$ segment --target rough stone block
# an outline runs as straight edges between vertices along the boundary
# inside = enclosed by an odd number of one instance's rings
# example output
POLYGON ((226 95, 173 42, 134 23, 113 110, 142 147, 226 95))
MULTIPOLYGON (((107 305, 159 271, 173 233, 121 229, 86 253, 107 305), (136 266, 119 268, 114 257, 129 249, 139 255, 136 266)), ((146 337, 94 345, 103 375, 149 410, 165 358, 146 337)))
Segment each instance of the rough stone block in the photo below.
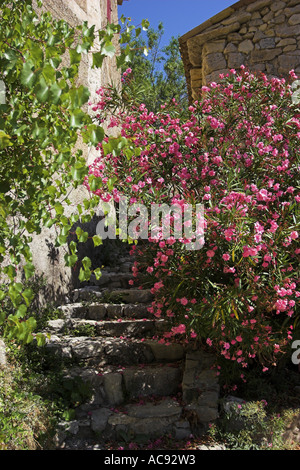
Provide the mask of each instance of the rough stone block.
POLYGON ((238 48, 239 52, 243 53, 248 54, 254 49, 254 46, 251 40, 250 39, 246 39, 246 40, 239 44, 238 48))
POLYGON ((143 406, 135 405, 127 405, 126 409, 128 413, 128 416, 141 419, 150 418, 174 418, 178 419, 181 415, 182 409, 178 402, 169 398, 167 398, 156 404, 151 403, 147 403, 143 406))
POLYGON ((238 33, 234 32, 236 33, 232 33, 227 36, 227 40, 230 42, 237 43, 235 42, 240 42, 242 39, 242 35, 238 33))
POLYGON ((286 22, 286 16, 282 14, 274 18, 274 20, 273 20, 275 24, 280 24, 286 22))
POLYGON ((254 72, 265 72, 266 68, 266 64, 264 63, 257 63, 259 64, 254 64, 251 66, 251 70, 254 72))
POLYGON ((101 320, 105 318, 107 314, 107 308, 106 308, 108 304, 93 304, 88 307, 88 318, 90 319, 97 320, 101 320))
POLYGON ((76 2, 80 7, 81 8, 83 9, 86 14, 87 12, 87 0, 75 0, 76 2))
POLYGON ((296 45, 289 45, 291 46, 286 46, 283 50, 284 53, 288 52, 295 51, 297 47, 296 45))
POLYGON ((251 61, 254 63, 261 62, 270 61, 277 57, 277 56, 281 54, 282 50, 283 49, 267 49, 265 50, 256 50, 252 51, 251 56, 251 61))
POLYGON ((299 2, 299 0, 286 0, 287 2, 288 7, 293 7, 293 6, 298 4, 299 2))
POLYGON ((204 55, 218 52, 223 52, 226 44, 225 38, 224 40, 220 40, 212 42, 206 43, 203 48, 203 53, 204 55))
POLYGON ((280 40, 280 42, 278 42, 277 47, 284 47, 290 45, 296 44, 296 40, 293 38, 288 38, 280 40))
POLYGON ((244 11, 241 11, 241 12, 237 14, 232 16, 229 18, 222 21, 222 24, 226 26, 235 22, 240 22, 238 23, 242 24, 250 20, 252 15, 248 12, 244 11))
POLYGON ((228 54, 228 66, 230 69, 233 68, 237 68, 244 64, 245 57, 243 53, 237 52, 239 53, 232 53, 228 54))
POLYGON ((277 11, 285 8, 286 7, 286 3, 282 1, 276 1, 272 3, 270 7, 272 11, 277 12, 277 11))
POLYGON ((285 38, 292 38, 296 36, 299 36, 300 32, 299 26, 298 25, 290 26, 286 24, 281 24, 276 26, 276 34, 278 37, 285 38))
POLYGON ((288 72, 293 69, 299 65, 300 65, 300 55, 284 55, 280 57, 279 56, 278 62, 279 60, 279 68, 282 70, 280 71, 288 72))
MULTIPOLYGON (((295 14, 290 17, 288 21, 289 24, 292 25, 296 25, 300 24, 300 12, 299 14, 295 14)), ((299 32, 300 34, 300 31, 299 32)))
POLYGON ((100 433, 104 431, 108 423, 109 418, 110 418, 113 413, 113 412, 106 408, 101 408, 91 412, 91 429, 95 432, 100 433))
POLYGON ((152 315, 148 312, 148 305, 125 304, 123 307, 123 313, 124 317, 141 318, 148 318, 152 315))
POLYGON ((249 27, 254 27, 256 28, 261 25, 264 24, 263 21, 264 20, 258 19, 254 20, 253 20, 249 22, 249 27))
POLYGON ((189 421, 182 419, 181 420, 175 423, 175 439, 181 440, 186 439, 191 435, 191 429, 189 421))
POLYGON ((124 396, 122 386, 122 376, 120 373, 116 372, 117 373, 111 373, 105 374, 103 378, 104 390, 107 401, 110 405, 118 405, 124 402, 124 396))
POLYGON ((261 40, 260 39, 259 44, 261 49, 269 49, 274 48, 276 47, 275 38, 265 38, 261 40))
POLYGON ((115 435, 119 432, 125 432, 135 436, 141 435, 150 437, 161 436, 165 434, 174 432, 174 430, 181 418, 182 408, 178 403, 170 399, 166 399, 154 404, 149 403, 142 406, 136 405, 128 405, 126 408, 126 414, 122 413, 119 413, 109 416, 108 423, 109 427, 113 430, 115 435))
POLYGON ((192 80, 191 82, 191 86, 193 89, 200 88, 202 85, 202 79, 198 79, 200 80, 192 80))
POLYGON ((190 76, 191 80, 201 80, 202 78, 202 68, 194 68, 190 70, 190 76))
POLYGON ((300 13, 300 6, 297 0, 297 5, 291 8, 286 8, 284 11, 284 13, 288 16, 292 16, 292 15, 300 13))
POLYGON ((258 0, 255 2, 250 4, 246 9, 246 11, 251 13, 264 8, 272 3, 273 0, 258 0))
POLYGON ((103 346, 101 340, 94 340, 88 337, 79 337, 71 339, 69 344, 71 348, 73 355, 79 359, 86 359, 90 358, 101 357, 103 353, 103 346))
POLYGON ((227 65, 226 59, 222 53, 216 53, 212 54, 207 54, 203 60, 203 64, 204 72, 205 74, 209 74, 212 72, 225 68, 227 65))
POLYGON ((238 50, 236 45, 232 43, 229 43, 224 50, 225 55, 226 53, 237 52, 238 50))
POLYGON ((123 304, 106 304, 106 309, 108 318, 120 318, 123 316, 123 312, 124 308, 123 304))
POLYGON ((274 13, 271 11, 269 12, 263 17, 263 21, 266 23, 270 22, 274 17, 274 13))
POLYGON ((170 367, 167 366, 163 367, 148 367, 141 369, 126 369, 123 374, 125 389, 127 395, 131 398, 136 398, 140 396, 147 396, 151 395, 160 396, 165 396, 172 395, 176 393, 181 382, 181 370, 176 367, 170 367))
POLYGON ((179 361, 184 357, 185 351, 183 346, 179 344, 174 343, 169 345, 163 344, 153 341, 146 341, 145 343, 150 347, 155 358, 157 362, 163 361, 168 362, 179 361))
POLYGON ((105 343, 104 349, 104 353, 102 355, 102 361, 107 364, 122 365, 126 366, 130 365, 134 365, 142 363, 144 364, 153 362, 154 356, 150 347, 144 342, 139 342, 132 340, 111 339, 105 343))

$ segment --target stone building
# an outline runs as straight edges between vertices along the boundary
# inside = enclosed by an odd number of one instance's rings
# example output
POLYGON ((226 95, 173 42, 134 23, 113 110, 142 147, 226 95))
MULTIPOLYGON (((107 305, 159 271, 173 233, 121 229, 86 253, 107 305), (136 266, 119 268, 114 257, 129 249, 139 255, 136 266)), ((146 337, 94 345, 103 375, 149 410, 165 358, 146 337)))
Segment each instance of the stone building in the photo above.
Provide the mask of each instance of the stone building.
POLYGON ((180 39, 180 47, 185 70, 190 101, 196 99, 199 88, 212 81, 217 81, 220 74, 244 65, 253 71, 261 71, 271 76, 286 77, 291 69, 300 74, 300 0, 240 0, 184 35, 180 39))

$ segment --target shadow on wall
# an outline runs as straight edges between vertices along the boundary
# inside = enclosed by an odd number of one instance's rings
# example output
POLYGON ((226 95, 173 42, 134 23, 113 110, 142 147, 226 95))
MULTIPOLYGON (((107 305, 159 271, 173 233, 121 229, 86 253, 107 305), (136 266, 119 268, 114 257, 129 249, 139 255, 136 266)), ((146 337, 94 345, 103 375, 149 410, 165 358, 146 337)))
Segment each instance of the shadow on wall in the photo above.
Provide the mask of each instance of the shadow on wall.
POLYGON ((121 257, 129 255, 130 245, 118 239, 108 239, 103 240, 102 245, 95 247, 92 237, 96 234, 96 230, 97 224, 104 218, 100 216, 95 215, 91 221, 87 223, 77 223, 72 227, 68 241, 68 245, 73 241, 77 242, 77 237, 75 233, 77 227, 80 227, 84 231, 88 233, 88 241, 81 243, 77 243, 78 252, 77 250, 78 261, 75 266, 72 268, 71 281, 72 288, 79 288, 87 282, 81 283, 78 278, 83 259, 86 257, 90 258, 91 262, 91 270, 108 267, 115 267, 119 266, 119 262, 121 257))

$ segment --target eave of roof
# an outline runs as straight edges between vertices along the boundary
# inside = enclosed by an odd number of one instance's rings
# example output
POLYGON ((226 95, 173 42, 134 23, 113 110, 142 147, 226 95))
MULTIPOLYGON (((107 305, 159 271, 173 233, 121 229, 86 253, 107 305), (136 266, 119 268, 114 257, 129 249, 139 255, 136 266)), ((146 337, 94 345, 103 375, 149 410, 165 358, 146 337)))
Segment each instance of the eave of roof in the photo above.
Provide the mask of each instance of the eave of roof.
POLYGON ((188 40, 202 33, 202 32, 227 18, 241 8, 257 1, 258 0, 240 0, 207 20, 198 26, 189 31, 179 38, 179 42, 181 55, 185 71, 188 93, 191 98, 191 88, 190 69, 192 68, 192 64, 190 63, 188 51, 188 40))
POLYGON ((234 4, 218 13, 204 22, 198 26, 189 31, 179 38, 180 44, 185 42, 192 37, 197 35, 201 33, 206 29, 223 20, 228 17, 236 11, 244 6, 247 6, 257 0, 240 0, 234 4))

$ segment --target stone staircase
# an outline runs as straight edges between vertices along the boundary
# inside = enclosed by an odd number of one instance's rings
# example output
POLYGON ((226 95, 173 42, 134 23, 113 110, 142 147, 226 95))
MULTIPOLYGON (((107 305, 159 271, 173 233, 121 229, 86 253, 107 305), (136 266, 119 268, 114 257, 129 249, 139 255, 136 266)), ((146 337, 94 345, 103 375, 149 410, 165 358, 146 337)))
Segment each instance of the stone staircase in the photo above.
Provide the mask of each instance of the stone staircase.
POLYGON ((68 303, 60 307, 62 319, 49 321, 46 331, 51 335, 46 346, 47 353, 55 360, 59 358, 69 365, 65 372, 65 380, 80 379, 81 383, 87 384, 91 394, 87 401, 76 408, 76 415, 73 421, 61 423, 57 438, 58 448, 82 448, 84 441, 97 446, 106 441, 133 441, 137 439, 148 441, 168 434, 178 440, 188 439, 191 434, 197 435, 202 434, 207 430, 208 424, 218 417, 219 384, 213 368, 214 357, 202 351, 193 351, 181 344, 162 345, 158 339, 164 328, 164 322, 155 318, 148 310, 152 300, 151 291, 133 288, 128 283, 131 277, 130 264, 126 259, 120 270, 104 270, 99 281, 91 279, 90 283, 72 292, 68 303))

